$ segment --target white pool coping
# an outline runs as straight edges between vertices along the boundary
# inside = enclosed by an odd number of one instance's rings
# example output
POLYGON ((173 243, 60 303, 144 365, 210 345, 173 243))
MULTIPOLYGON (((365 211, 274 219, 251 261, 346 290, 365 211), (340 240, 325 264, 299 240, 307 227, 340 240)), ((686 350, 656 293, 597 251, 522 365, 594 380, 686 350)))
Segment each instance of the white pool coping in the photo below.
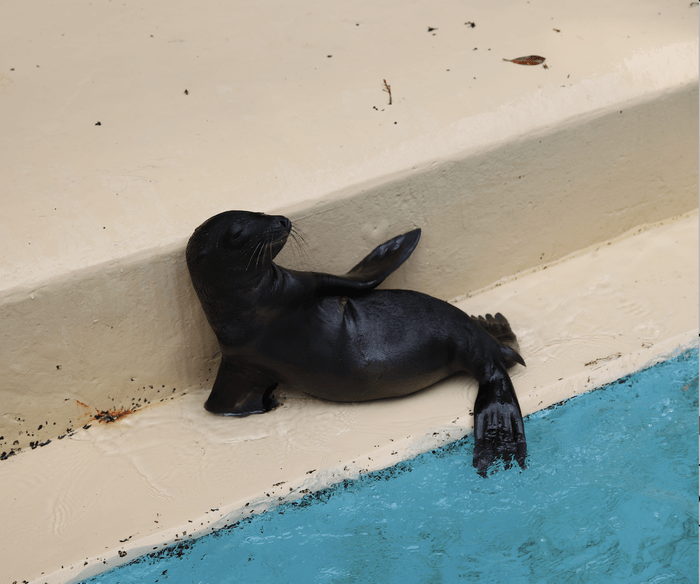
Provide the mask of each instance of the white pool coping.
MULTIPOLYGON (((153 405, 110 425, 97 424, 28 454, 17 455, 1 463, 7 477, 25 477, 2 485, 4 533, 14 535, 3 544, 3 571, 20 582, 73 582, 179 541, 207 533, 249 514, 365 471, 382 468, 468 434, 476 386, 469 378, 454 378, 410 397, 367 404, 331 404, 289 392, 283 400, 283 406, 265 415, 236 419, 213 416, 200 407, 208 392, 195 390, 171 402, 153 405)), ((698 344, 698 216, 694 214, 599 246, 545 268, 514 278, 456 302, 461 309, 480 314, 500 310, 509 318, 520 341, 527 368, 518 366, 511 372, 524 415, 612 381, 698 344)))

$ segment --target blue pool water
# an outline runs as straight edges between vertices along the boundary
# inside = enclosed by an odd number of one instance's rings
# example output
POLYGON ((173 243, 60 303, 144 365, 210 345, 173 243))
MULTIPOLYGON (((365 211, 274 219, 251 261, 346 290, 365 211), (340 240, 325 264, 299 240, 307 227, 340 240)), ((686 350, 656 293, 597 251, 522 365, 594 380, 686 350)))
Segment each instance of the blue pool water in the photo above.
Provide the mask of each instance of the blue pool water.
POLYGON ((526 429, 529 447, 529 468, 501 470, 487 479, 479 477, 471 465, 473 441, 469 438, 388 469, 345 482, 301 500, 281 506, 216 533, 139 559, 87 581, 91 583, 242 583, 265 582, 308 583, 374 582, 407 584, 412 582, 585 583, 689 583, 698 581, 698 349, 694 350, 527 418, 526 429))

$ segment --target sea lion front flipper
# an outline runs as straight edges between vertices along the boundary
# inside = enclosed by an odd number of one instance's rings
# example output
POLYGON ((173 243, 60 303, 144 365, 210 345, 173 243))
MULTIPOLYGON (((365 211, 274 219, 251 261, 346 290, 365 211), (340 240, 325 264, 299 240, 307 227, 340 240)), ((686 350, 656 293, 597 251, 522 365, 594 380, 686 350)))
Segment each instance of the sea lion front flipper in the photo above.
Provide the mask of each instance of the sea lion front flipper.
POLYGON ((487 380, 480 382, 479 390, 474 408, 474 433, 475 439, 473 465, 479 474, 485 477, 490 466, 500 458, 508 468, 514 458, 521 468, 525 468, 526 464, 527 448, 521 411, 513 385, 505 369, 501 366, 495 368, 487 380))
POLYGON ((272 392, 277 385, 276 381, 255 367, 237 362, 222 356, 222 361, 212 390, 204 406, 210 412, 221 415, 246 416, 252 414, 268 412, 280 403, 272 397, 272 392))
POLYGON ((319 284, 319 290, 326 294, 335 294, 340 295, 368 291, 373 289, 380 284, 406 261, 415 248, 420 238, 421 231, 419 228, 395 237, 378 246, 359 263, 343 276, 336 276, 328 274, 316 274, 319 284))

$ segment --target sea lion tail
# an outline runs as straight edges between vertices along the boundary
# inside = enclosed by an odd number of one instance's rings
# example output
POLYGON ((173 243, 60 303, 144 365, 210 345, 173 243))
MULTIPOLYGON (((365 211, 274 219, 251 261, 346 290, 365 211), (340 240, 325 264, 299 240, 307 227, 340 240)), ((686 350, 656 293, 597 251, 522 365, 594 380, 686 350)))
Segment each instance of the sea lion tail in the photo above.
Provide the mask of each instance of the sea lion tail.
POLYGON ((505 364, 508 369, 518 363, 525 366, 525 362, 519 353, 520 351, 518 341, 507 320, 501 313, 497 313, 494 317, 490 313, 483 316, 470 316, 477 324, 502 345, 501 352, 505 364))

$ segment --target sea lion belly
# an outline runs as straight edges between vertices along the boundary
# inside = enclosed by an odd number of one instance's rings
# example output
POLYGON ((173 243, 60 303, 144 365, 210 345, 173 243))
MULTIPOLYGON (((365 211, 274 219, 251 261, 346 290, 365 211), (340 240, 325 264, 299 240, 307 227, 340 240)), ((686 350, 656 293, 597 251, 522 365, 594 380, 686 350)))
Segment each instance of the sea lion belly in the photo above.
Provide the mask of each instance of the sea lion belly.
POLYGON ((287 311, 277 322, 266 328, 266 334, 257 351, 271 359, 263 365, 279 372, 284 382, 316 397, 339 402, 362 401, 407 395, 424 388, 465 368, 463 356, 469 337, 463 330, 468 323, 469 317, 451 305, 417 292, 398 290, 385 290, 354 298, 340 297, 325 297, 294 311, 287 311))

